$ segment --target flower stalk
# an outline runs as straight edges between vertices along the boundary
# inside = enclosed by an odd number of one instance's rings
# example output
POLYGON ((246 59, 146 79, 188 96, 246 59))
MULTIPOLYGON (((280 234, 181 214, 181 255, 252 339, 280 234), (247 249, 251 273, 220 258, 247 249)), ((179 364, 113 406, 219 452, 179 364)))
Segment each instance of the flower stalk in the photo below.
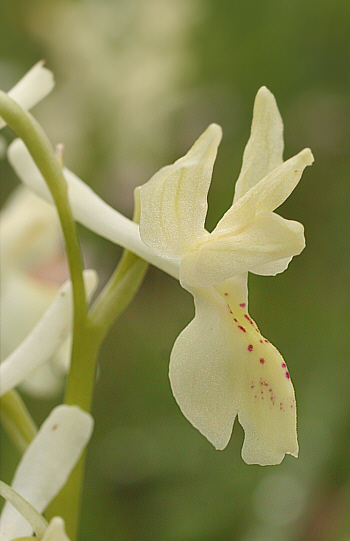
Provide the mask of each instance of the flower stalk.
MULTIPOLYGON (((84 337, 86 332, 87 304, 83 276, 83 266, 79 240, 68 201, 67 190, 67 185, 63 175, 61 165, 46 135, 41 127, 30 113, 25 111, 5 93, 0 90, 0 115, 8 125, 25 143, 34 161, 45 180, 53 198, 56 206, 62 227, 66 248, 67 257, 73 290, 73 302, 74 306, 73 323, 73 341, 71 362, 72 366, 79 364, 83 365, 85 361, 81 354, 84 349, 84 337)), ((78 399, 75 403, 83 408, 78 399)))
POLYGON ((11 390, 0 398, 1 418, 1 424, 11 440, 21 455, 23 454, 29 444, 36 435, 37 429, 35 424, 21 397, 16 390, 11 390))

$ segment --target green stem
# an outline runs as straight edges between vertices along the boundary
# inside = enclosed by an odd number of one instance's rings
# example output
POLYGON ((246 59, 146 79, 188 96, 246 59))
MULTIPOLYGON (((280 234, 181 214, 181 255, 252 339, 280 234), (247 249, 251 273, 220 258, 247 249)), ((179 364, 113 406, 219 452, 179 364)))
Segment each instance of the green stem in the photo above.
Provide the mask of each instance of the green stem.
POLYGON ((37 431, 36 426, 32 418, 19 394, 15 390, 11 390, 2 396, 0 400, 1 418, 1 423, 3 427, 19 452, 22 455, 34 437, 37 431))
POLYGON ((148 267, 148 263, 129 252, 125 251, 120 261, 116 270, 97 299, 92 307, 89 317, 90 322, 98 331, 101 336, 104 336, 115 321, 119 317, 134 298, 143 280, 148 267))
MULTIPOLYGON (((74 314, 73 340, 71 366, 67 384, 65 403, 77 405, 86 411, 90 412, 95 379, 97 358, 101 342, 112 324, 133 299, 144 277, 148 264, 133 254, 125 252, 113 275, 97 300, 88 317, 87 306, 82 272, 83 268, 79 243, 67 196, 67 185, 62 173, 62 167, 41 127, 30 114, 26 112, 0 90, 0 115, 18 136, 22 138, 47 184, 57 207, 62 226, 66 244, 67 256, 73 288, 74 314)), ((48 516, 59 514, 65 519, 67 532, 72 541, 76 540, 81 500, 82 485, 84 470, 84 455, 72 473, 66 485, 46 511, 48 516)), ((137 197, 135 222, 139 217, 139 201, 137 197)))
MULTIPOLYGON (((80 369, 77 363, 72 366, 66 392, 65 404, 77 404, 88 412, 90 410, 95 381, 97 360, 100 345, 111 326, 134 298, 144 278, 148 265, 145 261, 125 250, 123 255, 110 279, 96 300, 88 315, 85 340, 80 342, 80 357, 85 363, 80 369)), ((72 540, 76 538, 82 493, 81 489, 83 482, 85 457, 84 453, 65 486, 47 510, 46 515, 48 519, 63 510, 68 534, 72 540)), ((139 221, 139 201, 136 195, 135 202, 135 211, 134 220, 139 221)))
POLYGON ((74 364, 80 348, 79 342, 84 334, 87 314, 87 306, 83 276, 83 266, 79 240, 69 204, 67 190, 67 184, 64 178, 60 161, 56 156, 51 144, 43 130, 31 114, 24 110, 4 92, 0 91, 0 115, 8 125, 25 143, 31 155, 47 184, 56 205, 62 228, 65 241, 67 257, 73 289, 74 315, 74 325, 72 353, 72 364, 74 364))
MULTIPOLYGON (((71 359, 71 374, 75 382, 85 370, 89 372, 88 376, 92 381, 91 374, 94 370, 97 346, 93 355, 87 344, 90 335, 87 329, 87 304, 83 276, 83 266, 79 240, 69 204, 67 184, 62 172, 62 166, 42 128, 30 114, 22 108, 4 92, 0 91, 0 115, 8 125, 25 143, 34 161, 47 184, 57 209, 62 228, 65 241, 67 257, 72 284, 74 312, 73 317, 73 339, 71 359), (86 359, 92 359, 88 368, 85 363, 86 359)), ((75 497, 64 505, 60 514, 64 515, 64 511, 68 509, 74 517, 73 525, 67 524, 72 541, 76 539, 76 528, 80 497, 75 497)), ((92 392, 89 388, 86 393, 77 392, 76 397, 72 397, 69 403, 74 403, 89 412, 92 392)), ((79 494, 82 488, 78 486, 74 490, 79 494)))
MULTIPOLYGON (((145 276, 148 266, 147 262, 128 250, 124 250, 122 257, 110 279, 96 300, 90 312, 89 319, 91 323, 100 333, 102 339, 114 322, 131 302, 135 296, 145 276)), ((141 212, 140 195, 140 188, 136 188, 134 195, 134 211, 133 222, 139 224, 141 212)))

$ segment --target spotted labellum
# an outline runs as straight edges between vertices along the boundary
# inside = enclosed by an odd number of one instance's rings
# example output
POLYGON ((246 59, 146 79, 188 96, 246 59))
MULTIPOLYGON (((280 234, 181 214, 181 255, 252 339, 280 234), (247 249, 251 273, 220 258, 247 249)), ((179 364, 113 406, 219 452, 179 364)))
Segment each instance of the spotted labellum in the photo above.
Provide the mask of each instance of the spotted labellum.
POLYGON ((264 87, 258 91, 255 103, 251 135, 245 150, 241 172, 236 185, 233 204, 210 234, 204 227, 207 210, 207 197, 214 163, 221 136, 221 128, 214 124, 207 129, 184 157, 155 174, 141 189, 141 208, 140 235, 145 244, 159 256, 178 261, 180 284, 194 296, 195 317, 176 339, 171 355, 169 374, 173 393, 184 415, 218 449, 224 449, 230 438, 236 416, 246 432, 241 456, 246 462, 264 465, 280 463, 286 454, 298 455, 295 395, 287 365, 279 352, 261 333, 248 312, 247 271, 262 275, 274 275, 284 271, 293 257, 301 252, 305 245, 303 226, 298 222, 286 220, 273 212, 288 197, 299 181, 305 167, 313 162, 312 152, 308 149, 283 162, 283 124, 273 95, 264 87))

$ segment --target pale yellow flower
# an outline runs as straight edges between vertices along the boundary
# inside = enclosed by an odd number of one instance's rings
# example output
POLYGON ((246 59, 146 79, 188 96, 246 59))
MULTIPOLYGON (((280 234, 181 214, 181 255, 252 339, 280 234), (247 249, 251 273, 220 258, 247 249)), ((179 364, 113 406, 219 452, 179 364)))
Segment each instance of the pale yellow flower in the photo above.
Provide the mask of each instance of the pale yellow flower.
MULTIPOLYGON (((0 215, 1 279, 0 323, 1 341, 1 361, 8 357, 30 332, 54 299, 61 285, 69 276, 64 254, 62 235, 56 209, 21 185, 12 194, 0 215)), ((56 353, 52 359, 22 382, 22 388, 28 392, 43 398, 56 394, 62 387, 63 378, 69 365, 70 344, 67 340, 56 353)))
POLYGON ((170 362, 170 380, 174 395, 183 413, 219 450, 228 444, 236 416, 245 430, 242 458, 247 462, 264 465, 280 463, 286 453, 297 456, 296 409, 294 391, 285 361, 275 347, 263 337, 248 312, 247 273, 274 275, 285 270, 293 256, 301 253, 305 244, 302 224, 286 220, 273 212, 290 194, 297 184, 305 167, 313 162, 311 151, 307 149, 283 163, 282 157, 283 145, 282 122, 274 97, 266 88, 261 88, 255 102, 252 130, 244 155, 241 173, 237 182, 234 202, 211 234, 204 227, 207 210, 207 196, 221 131, 219 126, 211 125, 186 155, 170 166, 163 168, 141 188, 141 208, 140 235, 145 244, 158 256, 179 261, 180 284, 194 296, 196 312, 195 318, 178 337, 172 350, 170 362))
MULTIPOLYGON (((293 257, 301 252, 305 245, 303 226, 297 222, 286 220, 273 212, 291 193, 299 181, 305 167, 313 162, 311 151, 306 149, 287 161, 283 161, 283 125, 274 97, 265 87, 258 92, 255 104, 251 135, 245 150, 241 172, 236 185, 234 202, 211 234, 204 229, 207 207, 207 194, 217 150, 221 137, 221 127, 212 124, 184 157, 159 171, 141 189, 141 219, 139 228, 105 203, 71 172, 64 170, 71 207, 75 219, 98 234, 132 251, 180 280, 181 285, 193 295, 196 309, 196 316, 175 342, 170 361, 170 377, 173 393, 186 417, 219 449, 223 449, 229 441, 236 416, 246 432, 241 456, 247 463, 278 464, 286 453, 297 456, 296 412, 294 391, 286 364, 279 352, 262 336, 248 312, 247 273, 274 275, 285 270, 293 257)), ((42 197, 51 200, 43 179, 23 144, 17 140, 9 148, 9 160, 21 179, 42 197)))

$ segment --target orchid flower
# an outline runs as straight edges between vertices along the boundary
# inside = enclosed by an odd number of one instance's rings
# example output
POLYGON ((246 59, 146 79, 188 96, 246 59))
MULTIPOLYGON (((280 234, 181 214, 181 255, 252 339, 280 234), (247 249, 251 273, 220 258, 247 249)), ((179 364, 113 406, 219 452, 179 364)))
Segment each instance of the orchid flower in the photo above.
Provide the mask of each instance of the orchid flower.
MULTIPOLYGON (((54 86, 54 81, 52 72, 45 68, 44 67, 44 62, 40 61, 31 68, 12 89, 8 92, 8 96, 14 100, 23 108, 27 110, 31 109, 33 107, 50 93, 54 86)), ((0 129, 7 125, 0 117, 0 129)))
MULTIPOLYGON (((296 411, 294 391, 286 364, 279 352, 261 334, 248 312, 247 273, 274 275, 284 271, 293 257, 301 252, 305 244, 302 224, 282 218, 273 211, 285 201, 299 181, 305 167, 313 162, 311 151, 306 149, 287 161, 283 161, 283 124, 273 95, 265 88, 261 88, 256 96, 251 134, 244 153, 241 172, 236 185, 234 202, 211 234, 204 229, 207 207, 207 195, 222 129, 213 123, 184 157, 159 171, 141 189, 141 219, 139 228, 105 203, 68 169, 64 169, 70 204, 75 219, 96 233, 126 248, 180 280, 181 285, 194 296, 196 316, 175 342, 170 359, 170 380, 174 395, 183 413, 196 428, 200 430, 217 449, 224 449, 230 438, 236 416, 246 432, 241 456, 248 463, 279 464, 287 453, 297 457, 296 411)), ((52 202, 44 180, 22 141, 16 139, 8 149, 9 161, 23 182, 40 196, 52 202)))
POLYGON ((245 462, 263 465, 280 463, 286 453, 297 456, 296 409, 294 390, 285 361, 275 347, 260 334, 257 326, 248 313, 247 272, 265 275, 274 275, 285 270, 293 256, 299 254, 305 246, 302 224, 292 221, 288 221, 273 212, 289 195, 297 184, 305 167, 313 162, 311 151, 306 149, 283 163, 283 125, 274 97, 266 88, 261 88, 256 96, 251 135, 244 153, 242 168, 236 187, 234 202, 211 234, 204 229, 207 207, 207 196, 218 145, 221 138, 221 129, 216 125, 211 125, 183 158, 159 171, 141 189, 141 208, 140 235, 145 244, 159 256, 179 261, 180 284, 193 295, 196 312, 194 319, 176 339, 170 358, 170 379, 173 393, 183 413, 198 430, 218 449, 225 448, 230 438, 236 415, 245 432, 242 456, 245 462))
MULTIPOLYGON (((55 408, 44 422, 24 454, 16 470, 11 487, 26 503, 31 505, 37 513, 42 514, 48 505, 63 487, 91 437, 93 426, 92 416, 75 406, 62 405, 55 408)), ((3 509, 0 519, 0 541, 9 541, 15 538, 33 535, 33 526, 28 522, 30 518, 30 512, 21 514, 21 510, 27 510, 27 505, 18 505, 16 509, 8 500, 3 509)), ((43 540, 67 541, 67 538, 64 533, 64 524, 61 518, 57 517, 52 520, 44 533, 43 540)))
MULTIPOLYGON (((72 323, 72 284, 68 279, 58 291, 54 300, 34 328, 19 345, 0 365, 0 397, 25 381, 34 373, 42 369, 61 347, 71 329, 72 323)), ((97 285, 97 273, 93 270, 85 270, 84 275, 87 297, 90 299, 97 285)), ((52 385, 52 381, 47 382, 46 378, 50 371, 45 369, 37 378, 44 389, 40 392, 43 394, 47 385, 52 385)), ((62 381, 64 372, 60 373, 58 369, 52 368, 52 376, 62 381)))
MULTIPOLYGON (((64 254, 62 233, 56 209, 21 185, 13 193, 0 214, 1 277, 0 326, 2 343, 1 348, 1 360, 5 360, 24 339, 40 319, 55 297, 60 287, 68 275, 64 254)), ((27 393, 43 398, 54 396, 61 389, 63 377, 68 368, 70 344, 68 338, 56 352, 50 361, 42 365, 40 369, 32 373, 20 384, 27 393)))

